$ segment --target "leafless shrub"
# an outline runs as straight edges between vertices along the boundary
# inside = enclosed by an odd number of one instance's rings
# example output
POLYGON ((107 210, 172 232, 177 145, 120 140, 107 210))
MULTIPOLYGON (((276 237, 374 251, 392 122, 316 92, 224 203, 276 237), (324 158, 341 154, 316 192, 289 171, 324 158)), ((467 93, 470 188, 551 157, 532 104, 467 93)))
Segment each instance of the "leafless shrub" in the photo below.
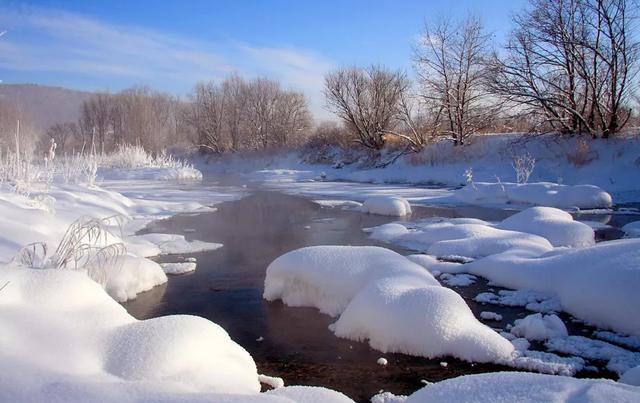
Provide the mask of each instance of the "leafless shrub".
POLYGON ((567 154, 567 159, 573 166, 580 167, 586 165, 599 157, 596 152, 591 150, 588 142, 584 139, 579 139, 576 144, 575 151, 571 152, 567 154))
POLYGON ((529 153, 526 152, 521 154, 517 154, 512 157, 512 166, 516 174, 517 183, 524 184, 528 182, 529 178, 533 171, 535 167, 536 159, 529 153))
POLYGON ((120 242, 113 242, 118 239, 109 226, 118 226, 122 232, 123 217, 111 216, 101 220, 89 217, 82 217, 71 224, 52 255, 48 257, 48 246, 43 242, 32 243, 23 247, 15 257, 14 262, 26 267, 37 269, 57 269, 86 270, 88 275, 95 281, 104 286, 107 278, 107 270, 117 267, 120 263, 121 257, 126 254, 126 247, 120 242))

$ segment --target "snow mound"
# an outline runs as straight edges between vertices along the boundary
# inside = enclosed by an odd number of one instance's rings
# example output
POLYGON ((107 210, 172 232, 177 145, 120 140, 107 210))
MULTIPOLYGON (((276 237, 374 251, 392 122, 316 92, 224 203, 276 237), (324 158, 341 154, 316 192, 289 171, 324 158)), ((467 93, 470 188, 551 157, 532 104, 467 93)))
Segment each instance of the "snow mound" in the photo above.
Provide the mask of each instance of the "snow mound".
POLYGON ((626 238, 627 237, 634 238, 639 238, 640 236, 640 221, 634 221, 623 226, 622 229, 625 233, 626 238))
POLYGON ((188 273, 196 270, 196 263, 192 262, 182 262, 180 263, 161 263, 160 265, 165 273, 175 275, 188 273))
POLYGON ((161 266, 157 263, 145 258, 129 254, 118 259, 118 266, 106 269, 106 282, 105 289, 116 301, 121 302, 136 298, 137 294, 151 289, 156 286, 167 282, 167 278, 161 266))
POLYGON ((407 399, 406 403, 471 402, 505 402, 536 403, 540 402, 569 403, 579 401, 584 403, 607 402, 631 403, 640 400, 640 388, 622 384, 608 380, 578 379, 568 377, 516 372, 498 372, 478 375, 467 375, 443 381, 423 388, 413 394, 407 399))
POLYGON ((200 317, 184 315, 173 315, 135 322, 113 329, 109 338, 104 367, 107 372, 122 378, 133 380, 188 383, 200 391, 208 389, 226 393, 250 393, 259 391, 259 385, 256 366, 248 352, 232 341, 226 331, 214 323, 200 317))
POLYGON ((362 207, 362 211, 366 213, 390 216, 406 216, 412 213, 410 205, 408 201, 402 197, 386 196, 374 196, 365 200, 362 207))
POLYGON ((619 382, 622 383, 626 384, 640 387, 640 366, 637 366, 627 371, 619 378, 619 382))
POLYGON ((348 304, 359 291, 368 284, 380 279, 401 276, 414 278, 416 284, 433 285, 439 286, 438 281, 426 270, 397 253, 385 248, 369 246, 358 247, 346 246, 314 246, 294 250, 279 257, 269 265, 266 272, 264 298, 270 301, 280 299, 289 306, 314 306, 324 313, 335 317, 344 311, 348 304))
POLYGON ((431 358, 443 356, 453 356, 464 360, 476 362, 494 362, 504 359, 509 359, 514 349, 510 342, 477 320, 463 299, 453 290, 439 286, 424 286, 414 285, 413 278, 399 278, 387 279, 373 283, 359 292, 334 325, 334 332, 336 336, 359 341, 368 340, 371 347, 386 353, 400 353, 431 358))
POLYGON ((591 246, 595 244, 595 237, 593 229, 589 226, 583 223, 573 220, 573 217, 567 212, 551 207, 534 207, 525 210, 503 220, 498 226, 501 229, 524 232, 541 236, 550 241, 553 246, 582 247, 587 246, 591 246))
POLYGON ((470 273, 484 277, 501 286, 517 289, 527 289, 549 294, 557 297, 563 310, 579 318, 601 327, 640 337, 640 322, 637 315, 637 308, 640 304, 640 295, 637 291, 640 287, 640 239, 627 239, 599 243, 593 247, 567 250, 537 258, 520 257, 507 254, 490 256, 464 265, 466 270, 470 273))
POLYGON ((433 239, 441 239, 427 248, 427 253, 436 256, 460 256, 472 258, 479 258, 508 251, 516 251, 537 256, 553 249, 552 245, 545 238, 535 235, 514 231, 503 230, 483 225, 471 224, 447 225, 436 224, 422 228, 422 232, 415 235, 415 240, 423 242, 433 239))
POLYGON ((285 387, 279 388, 265 392, 265 395, 270 395, 285 397, 291 399, 292 402, 317 403, 354 403, 354 401, 343 394, 339 392, 320 387, 304 386, 289 386, 285 387))
POLYGON ((506 204, 504 203, 545 206, 563 208, 610 208, 613 204, 611 195, 599 187, 592 185, 564 185, 546 182, 520 184, 514 183, 500 183, 478 182, 455 191, 454 196, 457 200, 471 204, 506 204))
POLYGON ((364 230, 370 233, 371 238, 398 245, 408 249, 423 251, 429 254, 441 257, 452 256, 458 256, 470 258, 478 258, 509 251, 532 256, 538 256, 553 249, 553 245, 546 239, 541 236, 529 233, 497 228, 487 224, 472 222, 449 220, 451 221, 416 223, 411 223, 414 228, 409 229, 403 225, 396 223, 386 224, 364 230))
POLYGON ((510 331, 514 335, 518 337, 522 337, 528 340, 535 341, 545 340, 553 338, 560 338, 568 336, 568 332, 566 327, 560 318, 556 314, 544 315, 538 313, 536 314, 529 315, 522 319, 516 320, 514 325, 510 331))
POLYGON ((181 394, 208 393, 258 394, 260 388, 256 366, 248 352, 232 341, 222 328, 206 319, 190 316, 170 316, 140 321, 131 316, 98 285, 81 272, 69 270, 37 270, 3 267, 0 271, 0 284, 8 283, 0 296, 0 368, 0 401, 73 401, 120 400, 131 401, 134 395, 136 400, 173 401, 188 400, 181 394))
POLYGON ((371 346, 384 352, 402 352, 414 355, 432 357, 443 355, 452 355, 468 361, 496 362, 507 359, 514 350, 510 343, 475 318, 462 298, 452 290, 442 287, 427 270, 392 251, 378 247, 316 246, 299 249, 282 255, 269 265, 266 276, 264 298, 271 301, 279 298, 289 306, 312 306, 327 314, 340 317, 331 327, 337 336, 357 340, 368 339, 371 346))

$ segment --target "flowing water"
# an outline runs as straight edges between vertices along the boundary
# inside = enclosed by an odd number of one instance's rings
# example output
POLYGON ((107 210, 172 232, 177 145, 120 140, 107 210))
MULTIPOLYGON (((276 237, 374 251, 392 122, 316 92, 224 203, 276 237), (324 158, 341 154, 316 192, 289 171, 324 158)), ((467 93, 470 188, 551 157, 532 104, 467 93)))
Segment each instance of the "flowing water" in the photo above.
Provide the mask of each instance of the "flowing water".
MULTIPOLYGON (((338 390, 358 401, 366 401, 382 389, 397 394, 409 394, 423 386, 425 381, 431 382, 466 374, 509 369, 495 365, 472 364, 449 358, 432 360, 398 354, 384 354, 370 348, 367 344, 337 338, 327 328, 335 320, 313 308, 294 308, 262 299, 266 267, 277 257, 296 248, 313 245, 380 245, 368 238, 362 229, 398 220, 394 218, 363 214, 338 208, 323 208, 310 200, 273 191, 257 188, 248 190, 249 195, 239 200, 222 203, 215 212, 181 215, 153 223, 145 230, 151 232, 184 233, 187 238, 223 243, 224 247, 214 251, 186 255, 162 257, 162 261, 181 261, 187 256, 197 258, 198 269, 190 274, 170 277, 168 282, 123 305, 138 319, 174 314, 192 314, 207 318, 223 326, 234 340, 248 350, 256 362, 260 373, 284 378, 285 383, 323 386, 338 390), (383 355, 390 363, 384 367, 377 365, 376 360, 383 355), (447 360, 446 367, 440 364, 447 360)), ((513 210, 470 207, 416 207, 413 217, 474 217, 491 221, 500 220, 512 214, 513 210)), ((476 315, 487 309, 501 313, 505 324, 531 313, 519 308, 481 306, 472 300, 476 294, 490 289, 485 280, 479 279, 473 286, 454 289, 463 295, 476 315)), ((591 330, 571 323, 570 332, 585 332, 591 330)), ((409 252, 385 245, 404 254, 409 252)))

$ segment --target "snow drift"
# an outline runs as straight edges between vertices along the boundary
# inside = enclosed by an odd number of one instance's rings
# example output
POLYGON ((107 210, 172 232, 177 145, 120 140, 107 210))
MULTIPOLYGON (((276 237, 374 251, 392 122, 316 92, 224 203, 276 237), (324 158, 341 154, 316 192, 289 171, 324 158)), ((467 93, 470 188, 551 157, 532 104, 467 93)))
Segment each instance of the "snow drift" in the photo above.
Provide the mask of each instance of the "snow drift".
POLYGON ((454 197, 460 201, 471 204, 515 204, 534 205, 564 208, 609 208, 613 204, 611 195, 595 185, 565 185, 547 182, 529 183, 524 184, 512 183, 497 183, 479 182, 465 187, 456 191, 454 197))
POLYGON ((360 341, 368 339, 371 346, 384 352, 401 352, 418 356, 432 357, 450 355, 469 361, 495 362, 509 359, 514 349, 512 344, 476 319, 462 298, 452 290, 442 287, 428 271, 395 252, 378 247, 316 246, 298 249, 281 256, 269 265, 266 276, 264 298, 270 301, 280 299, 289 306, 314 306, 322 312, 340 318, 331 327, 337 336, 360 341))
POLYGON ((412 213, 410 205, 408 201, 402 197, 386 196, 374 196, 365 200, 362 206, 362 211, 366 213, 390 216, 406 216, 412 213))
POLYGON ((568 377, 514 372, 500 372, 476 375, 467 375, 447 380, 425 387, 411 395, 405 402, 410 403, 466 402, 514 402, 527 403, 542 402, 569 403, 579 401, 584 403, 607 402, 631 403, 640 400, 640 388, 622 384, 607 380, 577 379, 568 377))

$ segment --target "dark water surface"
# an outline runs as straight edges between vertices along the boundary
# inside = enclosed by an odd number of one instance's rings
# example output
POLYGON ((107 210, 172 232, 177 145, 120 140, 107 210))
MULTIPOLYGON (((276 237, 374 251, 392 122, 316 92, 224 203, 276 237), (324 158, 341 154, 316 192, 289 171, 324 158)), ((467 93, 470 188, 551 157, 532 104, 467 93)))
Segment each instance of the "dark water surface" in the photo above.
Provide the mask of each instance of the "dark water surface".
MULTIPOLYGON (((223 243, 224 247, 214 251, 185 255, 163 257, 163 261, 181 261, 187 256, 197 257, 198 267, 194 273, 170 277, 167 283, 139 296, 123 306, 138 319, 174 314, 191 314, 208 318, 225 328, 233 340, 248 350, 256 362, 260 373, 283 377, 287 385, 298 384, 323 386, 338 390, 358 401, 366 401, 382 389, 398 394, 409 394, 423 386, 422 380, 433 382, 463 374, 510 369, 492 364, 472 364, 449 358, 432 360, 397 354, 385 354, 369 348, 367 344, 337 338, 327 328, 335 320, 313 308, 291 308, 279 302, 266 302, 262 297, 266 267, 277 257, 296 248, 313 245, 379 245, 375 241, 369 240, 361 229, 397 220, 396 218, 368 215, 336 208, 323 208, 307 199, 286 195, 282 193, 255 189, 246 198, 217 205, 218 211, 192 215, 181 215, 152 223, 147 230, 151 232, 184 233, 187 238, 223 243), (389 360, 389 365, 383 368, 375 363, 382 355, 389 360), (448 362, 446 367, 441 366, 442 361, 448 362)), ((474 217, 492 221, 500 220, 514 213, 510 210, 472 207, 417 207, 412 219, 431 216, 452 217, 474 217)), ((490 288, 480 279, 473 286, 454 289, 463 295, 477 316, 482 309, 498 312, 504 316, 502 326, 530 313, 522 309, 479 305, 471 300, 475 295, 490 288)), ((585 329, 572 329, 577 333, 585 329)))

